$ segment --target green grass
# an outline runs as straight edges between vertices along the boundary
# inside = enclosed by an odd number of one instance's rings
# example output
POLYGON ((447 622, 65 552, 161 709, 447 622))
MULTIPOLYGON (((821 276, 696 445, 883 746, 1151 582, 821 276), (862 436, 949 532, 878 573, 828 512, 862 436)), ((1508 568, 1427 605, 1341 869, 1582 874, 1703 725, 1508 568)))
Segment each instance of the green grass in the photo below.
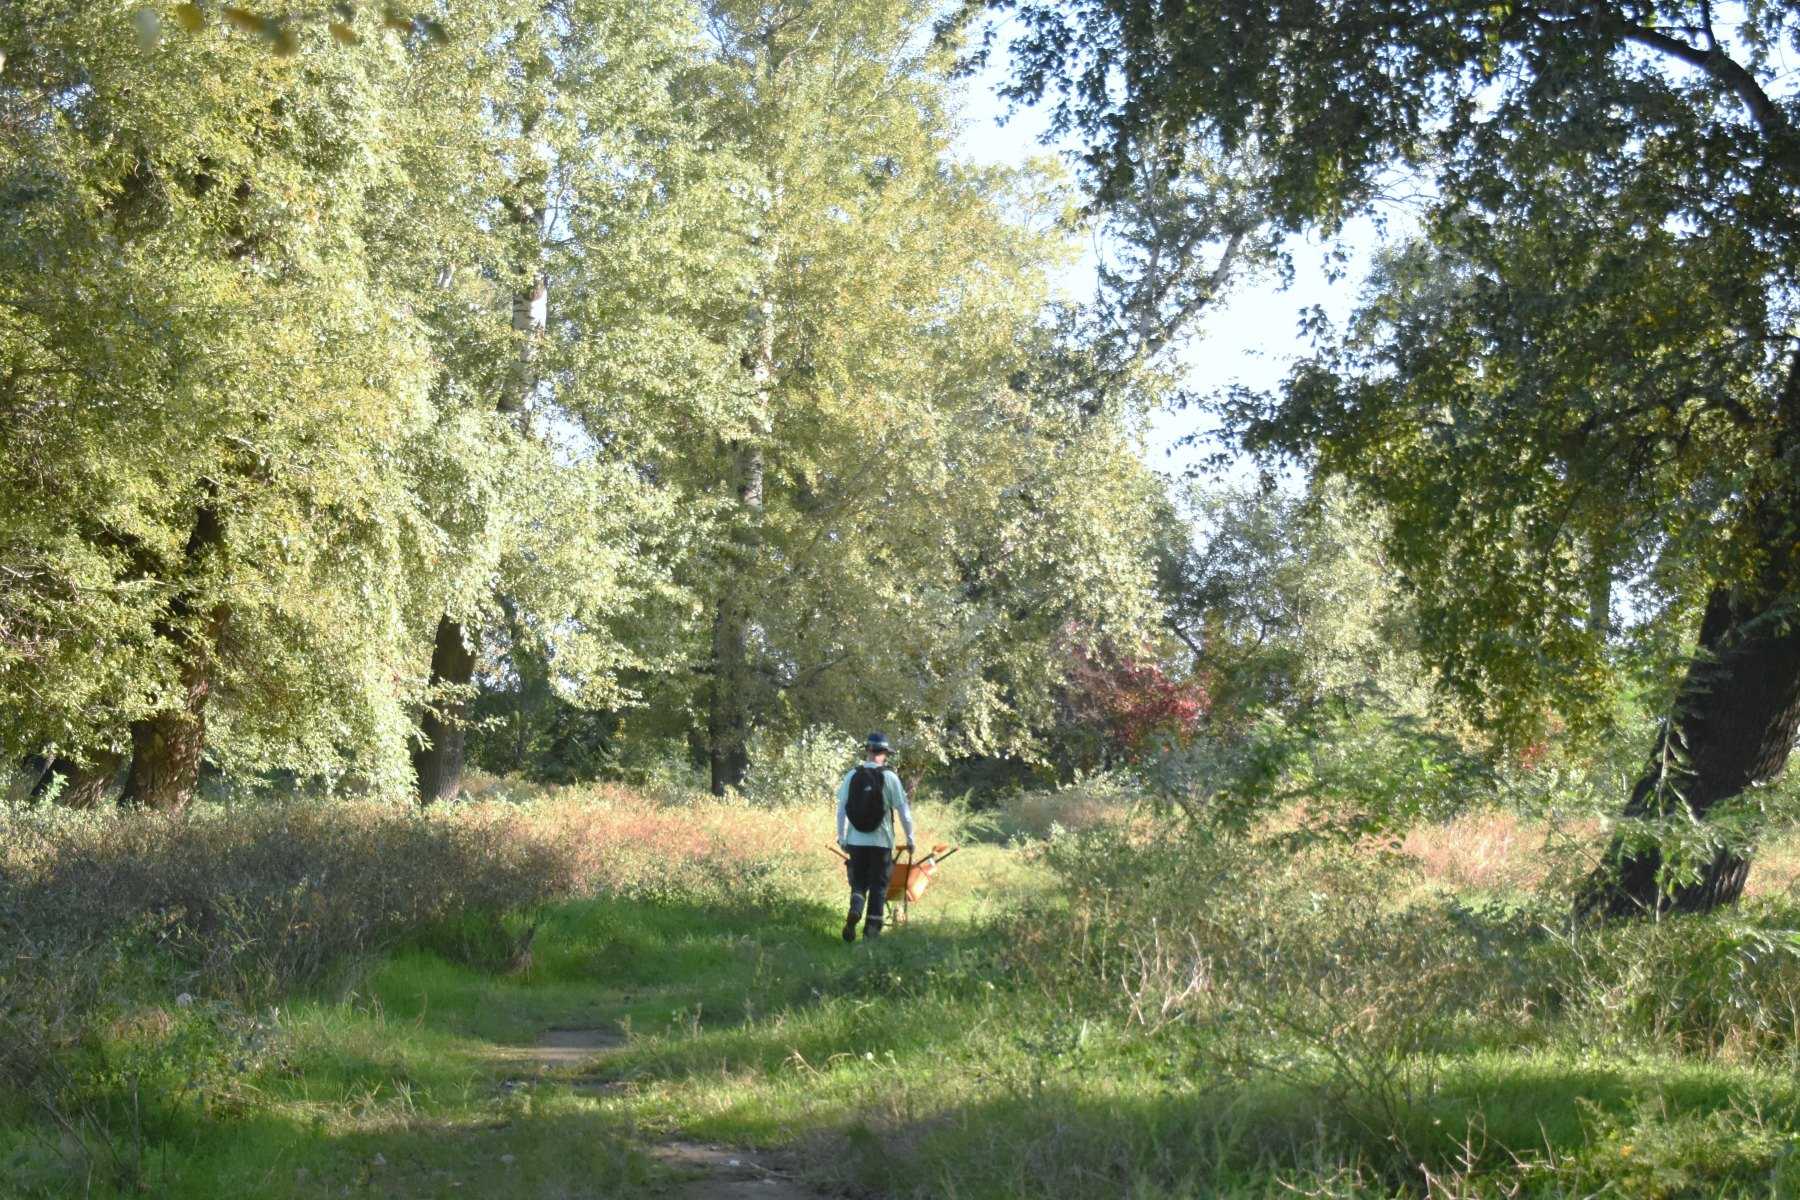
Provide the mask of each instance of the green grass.
MULTIPOLYGON (((506 921, 513 931, 537 923, 532 968, 517 977, 474 969, 422 947, 391 954, 336 999, 293 998, 274 1015, 257 1014, 278 1049, 219 1080, 191 1080, 187 1060, 230 1053, 200 1010, 151 1003, 153 1033, 119 1027, 92 1051, 91 1077, 110 1080, 113 1089, 87 1097, 93 1122, 70 1136, 22 1111, 0 1133, 0 1195, 110 1195, 117 1177, 141 1180, 149 1194, 186 1197, 337 1196, 342 1190, 399 1195, 548 1195, 636 1187, 652 1191, 662 1174, 643 1153, 646 1135, 679 1127, 654 1103, 584 1094, 554 1075, 524 1088, 503 1088, 504 1080, 533 1073, 504 1055, 554 1026, 604 1027, 630 1031, 635 1041, 619 1063, 635 1063, 640 1045, 710 1047, 716 1037, 756 1042, 778 1066, 788 1053, 773 1048, 796 1013, 848 1011, 830 995, 858 990, 870 964, 894 964, 968 940, 972 916, 992 909, 993 889, 1030 874, 999 849, 965 850, 966 865, 989 859, 979 887, 970 879, 942 888, 907 931, 880 945, 846 947, 835 935, 842 914, 819 896, 790 895, 773 904, 666 902, 605 898, 569 903, 506 921), (184 1028, 205 1029, 212 1055, 183 1054, 184 1028)), ((463 945, 480 935, 452 929, 423 939, 426 945, 463 945)))
POLYGON ((1263 1046, 1280 1069, 1234 1073, 1218 1065, 1233 1032, 1185 1021, 1153 1035, 1083 996, 1058 994, 1004 968, 995 916, 1049 887, 1044 871, 1005 847, 974 846, 950 863, 910 926, 874 944, 842 944, 835 887, 822 874, 751 903, 731 895, 588 899, 506 918, 511 935, 537 924, 532 967, 515 976, 453 962, 442 952, 494 938, 491 928, 442 929, 376 964, 337 995, 292 998, 245 1035, 250 1014, 137 1000, 149 1018, 115 1021, 111 1035, 84 1051, 111 1068, 91 1074, 94 1126, 71 1136, 22 1111, 0 1133, 0 1195, 106 1195, 121 1174, 142 1194, 172 1197, 531 1197, 656 1194, 676 1185, 646 1151, 671 1136, 767 1149, 826 1192, 975 1197, 1386 1195, 1441 1185, 1437 1195, 1783 1196, 1800 1194, 1800 1100, 1792 1071, 1778 1063, 1678 1056, 1653 1047, 1588 1049, 1573 1035, 1523 1037, 1482 1022, 1390 1067, 1410 1091, 1403 1103, 1383 1105, 1380 1090, 1337 1087, 1315 1044, 1263 1046), (627 1040, 585 1071, 535 1076, 507 1051, 567 1026, 618 1028, 627 1040), (193 1062, 227 1066, 194 1076, 193 1062))

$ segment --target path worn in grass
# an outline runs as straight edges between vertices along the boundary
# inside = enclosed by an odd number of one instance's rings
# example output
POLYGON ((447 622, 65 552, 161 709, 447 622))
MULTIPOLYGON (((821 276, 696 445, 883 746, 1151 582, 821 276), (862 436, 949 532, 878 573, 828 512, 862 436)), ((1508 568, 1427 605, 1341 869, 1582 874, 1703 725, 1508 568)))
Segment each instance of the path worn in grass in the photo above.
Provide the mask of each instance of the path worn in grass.
MULTIPOLYGON (((1066 1200, 1125 1194, 1144 1200, 1266 1200, 1300 1193, 1360 1200, 1419 1192, 1424 1169, 1463 1182, 1433 1195, 1800 1196, 1800 1095, 1789 1060, 1762 1062, 1644 1048, 1629 1054, 1596 1053, 1575 1030, 1527 1040, 1511 1014, 1435 1031, 1429 1055, 1408 1060, 1430 1076, 1431 1090, 1396 1112, 1392 1127, 1420 1152, 1418 1171, 1394 1155, 1372 1092, 1296 1075, 1237 1079, 1208 1066, 1235 1027, 1171 1027, 1156 1035, 1031 976, 1032 958, 1002 953, 983 911, 1018 901, 1036 881, 1015 853, 975 846, 909 928, 873 944, 843 945, 831 881, 787 876, 754 891, 663 888, 560 905, 534 915, 533 962, 522 973, 468 965, 507 962, 506 944, 476 922, 386 959, 326 999, 290 1000, 277 1012, 247 1014, 216 1001, 121 1011, 104 1052, 120 1094, 144 1107, 109 1111, 111 1144, 66 1144, 16 1128, 0 1147, 0 1197, 332 1198, 548 1200, 856 1197, 1066 1200), (272 1033, 260 1043, 225 1041, 183 1061, 156 1058, 189 1037, 236 1038, 248 1016, 272 1033), (238 1064, 229 1074, 187 1075, 193 1062, 238 1064)), ((1246 1034, 1299 1062, 1312 1043, 1246 1034)))
POLYGON ((298 1003, 281 1016, 289 1057, 257 1075, 255 1115, 247 1121, 219 1110, 175 1113, 168 1143, 181 1148, 147 1173, 152 1195, 208 1196, 573 1198, 641 1195, 716 1200, 879 1194, 903 1147, 872 1142, 846 1086, 882 1096, 902 1018, 914 1022, 913 1045, 962 1022, 882 999, 900 982, 943 967, 972 947, 978 918, 1019 886, 1013 855, 985 847, 959 861, 965 868, 908 929, 874 944, 843 945, 834 903, 774 892, 760 904, 669 898, 594 899, 539 912, 532 966, 523 973, 483 972, 422 948, 393 956, 341 1003, 298 1003))
MULTIPOLYGON (((648 1146, 650 1158, 667 1170, 669 1177, 656 1189, 687 1200, 815 1200, 824 1193, 802 1184, 768 1162, 766 1156, 744 1149, 671 1138, 648 1146)), ((506 1075, 499 1084, 504 1091, 544 1085, 566 1084, 578 1095, 615 1093, 620 1085, 593 1076, 595 1070, 604 1071, 606 1058, 626 1044, 617 1028, 548 1028, 532 1046, 494 1048, 495 1067, 506 1075), (535 1069, 532 1077, 513 1074, 522 1066, 535 1069)))
POLYGON ((680 1195, 690 1200, 806 1200, 822 1194, 797 1183, 787 1176, 763 1164, 750 1154, 738 1149, 670 1140, 655 1147, 655 1157, 684 1178, 680 1195))

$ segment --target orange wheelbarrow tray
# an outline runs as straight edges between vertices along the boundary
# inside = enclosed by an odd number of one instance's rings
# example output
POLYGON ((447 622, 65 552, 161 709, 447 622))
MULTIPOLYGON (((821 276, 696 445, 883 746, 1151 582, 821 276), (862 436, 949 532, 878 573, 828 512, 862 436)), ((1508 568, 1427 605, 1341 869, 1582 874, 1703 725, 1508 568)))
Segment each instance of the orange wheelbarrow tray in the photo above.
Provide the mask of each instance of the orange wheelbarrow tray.
MULTIPOLYGON (((905 860, 895 860, 887 889, 886 899, 894 908, 895 924, 905 923, 910 903, 924 896, 939 865, 961 848, 938 844, 926 858, 916 860, 911 847, 904 848, 905 860)), ((849 861, 837 847, 833 846, 833 852, 849 861)))

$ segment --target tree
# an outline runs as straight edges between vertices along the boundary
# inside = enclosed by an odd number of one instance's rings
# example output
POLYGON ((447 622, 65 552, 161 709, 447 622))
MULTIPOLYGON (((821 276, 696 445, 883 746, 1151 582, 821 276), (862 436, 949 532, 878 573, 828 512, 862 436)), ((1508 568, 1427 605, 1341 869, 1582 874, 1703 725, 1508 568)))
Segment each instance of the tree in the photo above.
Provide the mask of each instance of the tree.
POLYGON ((5 585, 0 586, 0 738, 14 759, 47 748, 90 773, 75 790, 95 800, 128 756, 126 799, 149 807, 178 808, 192 796, 203 756, 228 746, 230 765, 248 770, 283 764, 329 774, 371 743, 398 749, 404 696, 393 680, 430 550, 416 523, 421 463, 432 427, 426 331, 409 309, 415 268, 441 230, 427 169, 447 171, 442 130, 400 100, 429 90, 389 46, 289 62, 219 32, 143 45, 122 33, 116 5, 25 3, 0 14, 0 39, 14 52, 0 78, 0 188, 12 219, 0 244, 0 415, 12 450, 0 471, 5 585))
POLYGON ((504 7, 500 36, 489 40, 483 110, 470 152, 491 155, 494 167, 476 212, 496 230, 495 257, 466 264, 507 296, 506 306, 446 315, 440 352, 452 401, 495 415, 492 453, 514 463, 497 488, 463 510, 474 536, 464 537, 455 602, 438 620, 414 766, 421 801, 452 797, 460 788, 470 698, 486 646, 515 649, 522 662, 541 661, 565 700, 592 707, 626 699, 616 686, 622 671, 664 659, 660 647, 625 643, 624 626, 650 619, 640 606, 683 602, 667 590, 685 515, 673 505, 664 460, 688 452, 681 440, 695 424, 725 420, 739 401, 726 382, 739 348, 710 336, 717 318, 710 302, 743 276, 740 228, 746 206, 731 155, 707 151, 694 82, 699 63, 687 11, 671 4, 621 5, 594 0, 519 0, 504 7))
POLYGON ((1202 680, 1195 676, 1179 678, 1147 648, 1139 653, 1123 653, 1111 646, 1093 646, 1076 642, 1070 646, 1071 666, 1063 689, 1070 720, 1053 732, 1054 750, 1073 766, 1111 766, 1181 742, 1191 735, 1210 707, 1212 700, 1202 680), (1098 756, 1083 743, 1098 741, 1098 756))
MULTIPOLYGON (((1268 167, 1260 200, 1283 227, 1335 226, 1375 204, 1398 171, 1424 178, 1423 243, 1387 264, 1350 336, 1326 344, 1274 401, 1233 406, 1248 445, 1306 456, 1384 499, 1396 518, 1389 549, 1420 599, 1423 643, 1450 684, 1488 724, 1523 734, 1548 696, 1574 721, 1598 707, 1613 584, 1644 577, 1661 613, 1699 619, 1695 652, 1675 683, 1663 730, 1625 808, 1629 818, 1708 814, 1785 767, 1800 716, 1800 353, 1791 342, 1800 228, 1791 217, 1800 187, 1800 111, 1778 83, 1778 50, 1800 37, 1800 20, 1788 6, 1753 4, 1727 11, 1676 0, 1492 5, 1399 0, 1273 4, 1223 0, 1172 8, 1139 0, 1089 0, 1070 6, 1002 3, 1021 17, 1014 96, 1055 101, 1058 127, 1085 135, 1092 179, 1103 196, 1124 186, 1145 143, 1179 159, 1192 144, 1257 154, 1268 167)), ((1670 865, 1655 844, 1622 834, 1580 902, 1594 914, 1706 909, 1737 899, 1747 874, 1747 847, 1717 844, 1701 863, 1670 865)))
POLYGON ((1298 495, 1270 485, 1194 487, 1170 516, 1179 541, 1162 563, 1161 584, 1170 630, 1191 656, 1191 670, 1206 677, 1211 698, 1209 725, 1222 732, 1268 715, 1300 721, 1327 704, 1422 716, 1431 711, 1431 675, 1419 657, 1415 608, 1402 592, 1382 544, 1387 522, 1337 481, 1325 481, 1298 495))
POLYGON ((1046 268, 1063 253, 1063 197, 1037 174, 977 169, 953 161, 952 58, 928 40, 929 7, 909 0, 870 0, 848 5, 718 3, 709 7, 711 138, 755 168, 746 238, 753 264, 737 293, 720 296, 718 341, 737 348, 744 414, 718 423, 712 450, 672 469, 717 516, 716 532, 688 579, 707 598, 712 630, 698 687, 712 787, 719 791, 743 782, 752 732, 879 725, 905 737, 918 762, 942 756, 950 746, 1022 745, 1055 687, 1052 646, 1068 618, 1119 626, 1149 615, 1144 514, 1153 491, 1118 412, 1082 414, 1033 379, 1057 367, 1048 351, 1046 268))
POLYGON ((0 79, 0 188, 11 212, 0 292, 0 418, 19 453, 0 465, 0 743, 14 760, 44 753, 65 802, 97 803, 123 767, 127 800, 168 809, 188 802, 204 759, 238 776, 279 769, 410 790, 407 750, 422 712, 445 721, 426 753, 458 762, 462 724, 453 718, 487 626, 507 615, 566 695, 588 704, 616 701, 622 671, 660 660, 658 649, 626 649, 626 626, 662 620, 683 602, 667 578, 682 519, 644 464, 685 415, 719 404, 706 361, 724 354, 682 321, 694 278, 680 270, 713 268, 730 195, 689 140, 675 91, 692 36, 668 8, 498 0, 460 7, 444 28, 488 53, 458 54, 410 21, 345 40, 307 22, 283 26, 296 54, 268 53, 267 28, 205 23, 190 35, 137 39, 115 5, 24 4, 0 15, 0 37, 17 50, 0 79), (567 288, 560 320, 544 302, 551 283, 567 288), (438 671, 425 675, 435 626, 438 671))
POLYGON ((1255 484, 1196 485, 1170 514, 1172 553, 1165 549, 1161 577, 1170 630, 1192 655, 1191 673, 1208 684, 1209 712, 1189 738, 1145 764, 1151 786, 1201 819, 1243 827, 1274 810, 1309 836, 1333 831, 1358 836, 1455 813, 1486 788, 1495 750, 1434 693, 1435 676, 1420 654, 1417 603, 1396 580, 1385 514, 1337 479, 1317 479, 1302 493, 1267 479, 1255 484))

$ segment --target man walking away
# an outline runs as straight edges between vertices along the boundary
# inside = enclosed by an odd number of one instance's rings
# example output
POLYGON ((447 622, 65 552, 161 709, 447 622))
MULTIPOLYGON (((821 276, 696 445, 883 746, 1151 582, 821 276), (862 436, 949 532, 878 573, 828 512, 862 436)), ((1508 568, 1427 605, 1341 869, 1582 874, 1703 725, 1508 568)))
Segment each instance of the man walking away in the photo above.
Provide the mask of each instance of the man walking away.
POLYGON ((896 773, 885 767, 892 749, 884 733, 872 732, 865 742, 865 760, 847 774, 837 790, 836 828, 839 845, 846 854, 850 894, 848 916, 841 935, 846 942, 852 942, 866 903, 865 940, 880 936, 894 853, 893 817, 896 813, 905 834, 907 850, 912 846, 913 828, 905 790, 896 773))

